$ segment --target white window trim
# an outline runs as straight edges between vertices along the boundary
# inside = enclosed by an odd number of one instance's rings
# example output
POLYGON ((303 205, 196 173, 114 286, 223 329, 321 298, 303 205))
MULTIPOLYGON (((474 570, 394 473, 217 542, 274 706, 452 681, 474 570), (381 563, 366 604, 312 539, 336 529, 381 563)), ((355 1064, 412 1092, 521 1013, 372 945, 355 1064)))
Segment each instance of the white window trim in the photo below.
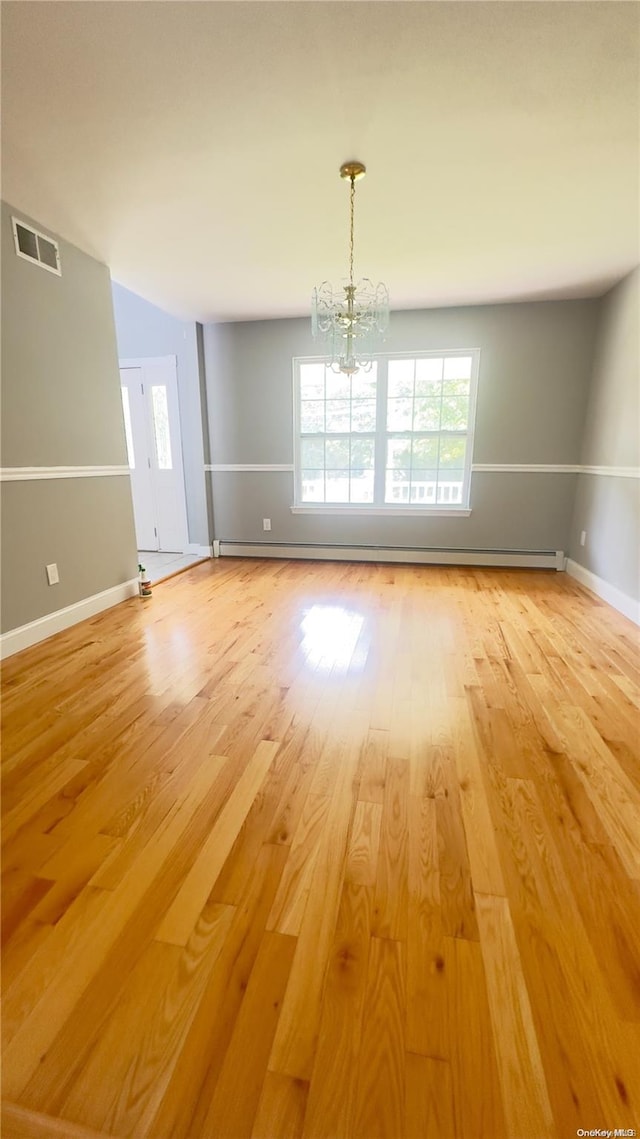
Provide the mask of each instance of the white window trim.
POLYGON ((348 514, 370 515, 391 517, 406 516, 469 517, 472 511, 470 507, 453 507, 449 505, 439 508, 431 506, 425 507, 416 506, 412 507, 389 504, 384 506, 361 504, 320 503, 316 504, 293 505, 289 511, 294 514, 329 514, 333 515, 348 514))
MULTIPOLYGON (((462 348, 381 353, 375 357, 376 364, 384 366, 378 370, 376 421, 375 440, 375 455, 382 453, 388 434, 402 434, 386 431, 386 417, 388 361, 399 359, 449 358, 457 356, 472 356, 472 364, 469 407, 469 427, 465 434, 467 443, 463 481, 463 487, 467 490, 466 500, 457 507, 447 504, 441 507, 432 505, 418 506, 396 505, 377 502, 373 504, 341 503, 306 503, 302 501, 299 364, 325 363, 325 356, 297 356, 292 359, 293 411, 294 499, 290 513, 335 515, 344 514, 357 514, 396 517, 406 515, 425 517, 468 517, 472 513, 470 501, 480 356, 480 347, 462 348)), ((374 496, 380 493, 379 483, 384 480, 385 468, 381 465, 375 467, 375 487, 374 496)))

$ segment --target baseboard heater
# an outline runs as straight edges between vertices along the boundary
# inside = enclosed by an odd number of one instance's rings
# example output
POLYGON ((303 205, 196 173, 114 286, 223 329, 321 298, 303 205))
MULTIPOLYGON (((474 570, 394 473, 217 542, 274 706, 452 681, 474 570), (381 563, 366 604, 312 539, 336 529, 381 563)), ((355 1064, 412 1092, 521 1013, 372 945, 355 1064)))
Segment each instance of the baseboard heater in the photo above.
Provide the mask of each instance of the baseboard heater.
POLYGON ((361 546, 272 543, 247 543, 221 539, 218 546, 220 556, 342 561, 468 566, 545 568, 561 571, 565 569, 565 556, 562 550, 504 550, 400 547, 394 546, 361 546))

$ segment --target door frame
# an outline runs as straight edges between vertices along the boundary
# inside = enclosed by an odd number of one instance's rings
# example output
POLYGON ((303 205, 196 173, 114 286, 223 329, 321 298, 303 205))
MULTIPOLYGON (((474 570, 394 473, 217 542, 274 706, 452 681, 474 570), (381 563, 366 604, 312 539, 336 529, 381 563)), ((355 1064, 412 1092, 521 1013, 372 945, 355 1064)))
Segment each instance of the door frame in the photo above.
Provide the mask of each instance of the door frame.
MULTIPOLYGON (((138 368, 142 371, 142 381, 145 386, 145 402, 147 397, 147 385, 150 381, 145 374, 146 367, 171 364, 171 385, 173 389, 175 415, 171 417, 171 404, 173 400, 169 400, 172 453, 179 482, 178 501, 182 534, 182 550, 176 552, 188 553, 189 542, 188 521, 186 502, 186 492, 180 416, 180 405, 177 372, 177 357, 174 353, 161 356, 153 356, 119 359, 119 369, 138 368)), ((155 516, 154 525, 157 520, 157 506, 155 502, 155 487, 153 487, 155 516)), ((153 447, 153 441, 148 439, 149 448, 153 447)))

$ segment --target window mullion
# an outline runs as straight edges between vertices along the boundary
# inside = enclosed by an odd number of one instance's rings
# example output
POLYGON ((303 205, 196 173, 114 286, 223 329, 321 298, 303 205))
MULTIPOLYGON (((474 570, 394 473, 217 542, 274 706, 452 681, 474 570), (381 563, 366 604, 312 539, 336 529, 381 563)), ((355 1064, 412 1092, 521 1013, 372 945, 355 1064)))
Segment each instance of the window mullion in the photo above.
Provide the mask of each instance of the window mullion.
POLYGON ((383 506, 385 501, 386 453, 386 437, 388 378, 388 362, 386 358, 378 359, 377 372, 376 399, 376 428, 374 452, 374 505, 383 506))

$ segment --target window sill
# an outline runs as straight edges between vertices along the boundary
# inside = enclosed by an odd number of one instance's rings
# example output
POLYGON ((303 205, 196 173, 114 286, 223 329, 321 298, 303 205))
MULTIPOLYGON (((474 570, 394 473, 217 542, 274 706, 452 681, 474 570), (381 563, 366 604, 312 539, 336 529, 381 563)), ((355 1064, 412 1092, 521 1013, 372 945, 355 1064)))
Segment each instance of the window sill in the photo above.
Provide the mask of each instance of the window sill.
POLYGON ((403 516, 434 517, 467 517, 471 515, 471 508, 446 506, 441 507, 403 506, 370 506, 362 504, 335 504, 320 503, 316 504, 293 505, 290 509, 292 514, 345 515, 365 515, 393 517, 403 516))

